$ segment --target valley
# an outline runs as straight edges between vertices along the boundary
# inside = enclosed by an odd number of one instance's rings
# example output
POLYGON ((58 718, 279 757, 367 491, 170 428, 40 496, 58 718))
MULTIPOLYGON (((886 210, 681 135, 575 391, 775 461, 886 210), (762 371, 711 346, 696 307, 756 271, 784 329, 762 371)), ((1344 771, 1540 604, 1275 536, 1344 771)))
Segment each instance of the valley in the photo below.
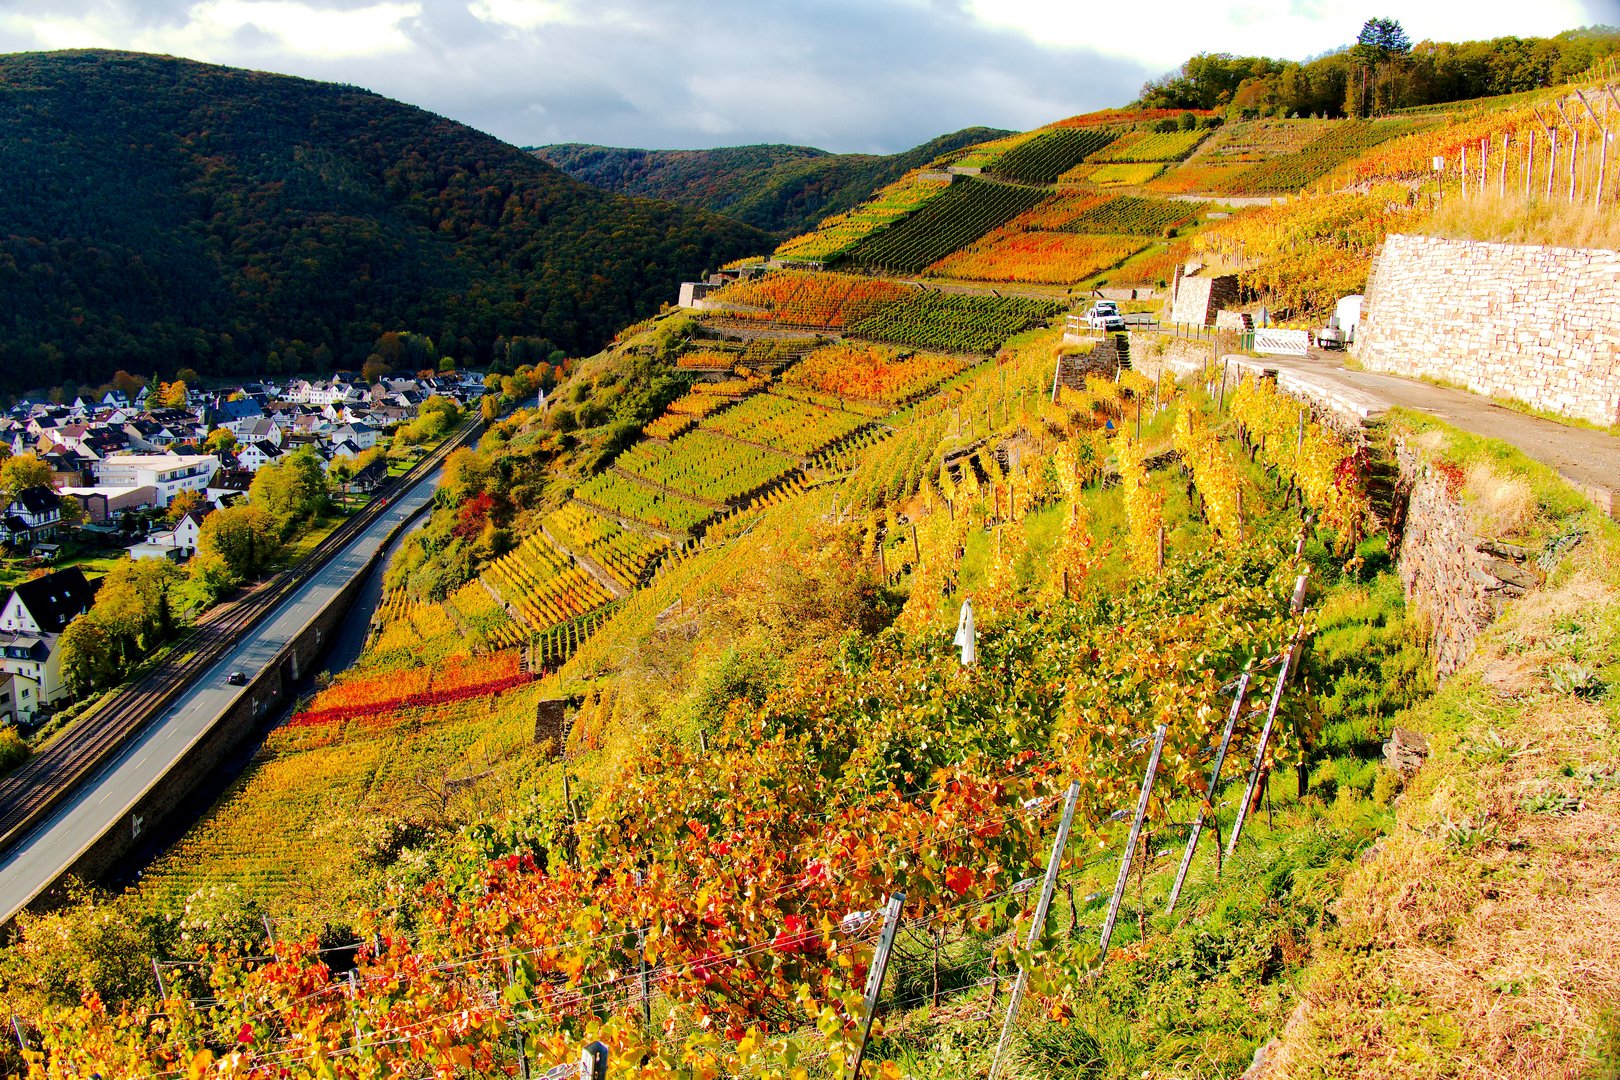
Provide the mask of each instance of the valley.
POLYGON ((20 914, 0 955, 1 999, 17 1020, 6 1066, 37 1075, 589 1076, 582 1054, 624 1077, 1605 1077, 1620 1045, 1615 938, 1620 538, 1600 473, 1620 444, 1612 296, 1619 183, 1600 100, 1618 84, 1601 64, 1565 85, 1342 118, 1257 115, 1166 80, 1134 105, 1063 118, 1026 132, 974 131, 880 163, 773 146, 712 158, 558 145, 535 151, 612 189, 675 196, 703 211, 641 208, 647 228, 716 230, 643 278, 565 337, 518 310, 500 322, 570 350, 553 389, 491 387, 482 438, 446 457, 425 524, 399 540, 363 652, 294 706, 224 796, 123 890, 69 883, 64 902, 20 914), (1502 292, 1595 298, 1527 318, 1502 292), (1551 432, 1541 442, 1492 428, 1508 405, 1551 432), (803 181, 800 217, 758 210, 803 181), (1320 347, 1330 320, 1354 340, 1341 357, 1320 347))

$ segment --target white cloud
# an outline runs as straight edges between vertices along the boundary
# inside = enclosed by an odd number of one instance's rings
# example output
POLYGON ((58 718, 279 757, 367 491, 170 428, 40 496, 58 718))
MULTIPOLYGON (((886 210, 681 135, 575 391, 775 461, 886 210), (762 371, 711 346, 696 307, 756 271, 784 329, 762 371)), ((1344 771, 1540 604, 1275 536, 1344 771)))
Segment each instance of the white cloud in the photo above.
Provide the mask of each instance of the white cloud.
MULTIPOLYGON (((1223 52, 1300 59, 1352 41, 1370 12, 1364 0, 1250 0, 1229 4, 1213 4, 1205 0, 1162 0, 1147 11, 1148 20, 1126 19, 1106 8, 1084 8, 1070 0, 964 0, 968 9, 982 24, 1018 31, 1032 40, 1052 46, 1083 47, 1167 70, 1198 52, 1223 52)), ((1531 5, 1519 0, 1469 0, 1465 20, 1460 21, 1457 0, 1407 0, 1396 13, 1413 41, 1483 39, 1504 35, 1539 36, 1590 22, 1587 6, 1578 0, 1543 0, 1531 5)))
POLYGON ((263 54, 292 54, 318 60, 381 56, 409 50, 414 44, 402 25, 422 15, 422 3, 391 1, 344 9, 316 6, 295 0, 208 0, 192 5, 177 22, 161 26, 141 25, 130 11, 115 3, 104 3, 78 14, 0 15, 0 42, 29 33, 38 47, 50 49, 100 47, 179 54, 202 60, 229 62, 263 54))
POLYGON ((468 9, 474 16, 484 22, 498 24, 521 30, 533 30, 545 25, 575 22, 575 17, 567 0, 473 0, 468 9))

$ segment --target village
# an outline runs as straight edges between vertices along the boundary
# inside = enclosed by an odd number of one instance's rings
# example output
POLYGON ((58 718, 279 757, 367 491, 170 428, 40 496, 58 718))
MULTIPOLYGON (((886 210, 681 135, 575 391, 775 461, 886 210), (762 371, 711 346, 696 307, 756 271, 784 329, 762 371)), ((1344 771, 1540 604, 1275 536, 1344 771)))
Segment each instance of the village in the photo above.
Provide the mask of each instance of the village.
POLYGON ((385 480, 428 452, 486 391, 481 373, 460 371, 382 375, 369 383, 353 373, 192 390, 182 381, 76 396, 70 403, 23 398, 0 415, 0 549, 0 582, 8 587, 0 604, 0 722, 38 723, 60 704, 76 697, 73 674, 64 669, 60 638, 74 620, 92 610, 104 575, 124 561, 160 560, 176 566, 194 559, 207 517, 221 509, 247 503, 256 475, 292 462, 317 464, 338 517, 361 507, 385 480))

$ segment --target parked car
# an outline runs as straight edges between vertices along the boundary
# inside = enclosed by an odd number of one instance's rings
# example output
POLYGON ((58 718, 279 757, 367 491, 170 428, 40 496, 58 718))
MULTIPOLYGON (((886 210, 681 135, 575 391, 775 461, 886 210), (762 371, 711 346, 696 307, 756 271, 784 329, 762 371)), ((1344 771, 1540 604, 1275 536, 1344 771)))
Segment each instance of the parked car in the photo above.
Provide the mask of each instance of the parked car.
POLYGON ((1318 347, 1324 349, 1344 349, 1347 344, 1347 336, 1340 326, 1337 315, 1330 317, 1326 326, 1318 329, 1314 336, 1318 347))
POLYGON ((234 686, 242 686, 247 684, 248 678, 245 672, 237 670, 229 673, 226 679, 227 683, 234 686))
POLYGON ((1091 307, 1086 316, 1088 329, 1107 331, 1124 331, 1126 323, 1115 303, 1111 301, 1098 301, 1091 307))

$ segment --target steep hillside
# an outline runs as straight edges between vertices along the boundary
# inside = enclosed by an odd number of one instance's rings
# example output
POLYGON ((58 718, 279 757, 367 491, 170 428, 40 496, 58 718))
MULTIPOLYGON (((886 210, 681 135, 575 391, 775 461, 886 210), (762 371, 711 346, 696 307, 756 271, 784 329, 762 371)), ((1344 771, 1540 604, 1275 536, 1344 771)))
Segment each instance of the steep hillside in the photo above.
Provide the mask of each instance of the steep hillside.
POLYGON ((710 210, 774 233, 789 235, 808 229, 823 216, 848 210, 880 187, 948 152, 1008 134, 992 128, 968 128, 933 140, 906 152, 892 155, 834 154, 813 148, 783 145, 764 145, 695 150, 658 151, 564 144, 536 148, 534 154, 578 178, 615 193, 656 198, 710 210))
POLYGON ((406 327, 430 334, 446 352, 468 360, 502 336, 539 336, 572 353, 591 352, 624 323, 656 309, 681 280, 762 246, 760 233, 708 214, 604 193, 473 129, 359 89, 147 55, 101 51, 0 56, 0 138, 8 195, 0 204, 0 389, 103 379, 116 369, 238 371, 328 363, 359 365, 379 331, 406 327))

